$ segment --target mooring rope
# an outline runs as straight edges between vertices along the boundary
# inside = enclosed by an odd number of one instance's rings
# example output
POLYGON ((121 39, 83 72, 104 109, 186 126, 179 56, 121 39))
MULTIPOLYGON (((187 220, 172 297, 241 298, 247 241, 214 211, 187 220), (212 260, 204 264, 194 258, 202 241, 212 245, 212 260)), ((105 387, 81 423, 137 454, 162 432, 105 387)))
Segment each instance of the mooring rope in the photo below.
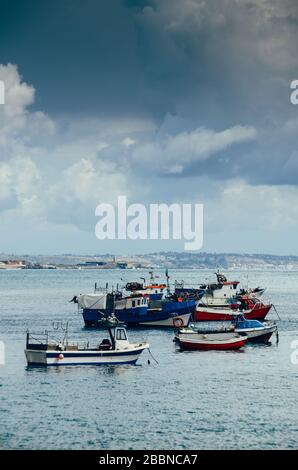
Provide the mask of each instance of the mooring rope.
POLYGON ((277 310, 274 304, 272 304, 273 307, 277 315, 279 320, 281 320, 280 315, 279 315, 277 310))
POLYGON ((148 348, 148 351, 152 358, 156 363, 156 364, 160 364, 159 363, 155 358, 151 352, 150 348, 148 348))

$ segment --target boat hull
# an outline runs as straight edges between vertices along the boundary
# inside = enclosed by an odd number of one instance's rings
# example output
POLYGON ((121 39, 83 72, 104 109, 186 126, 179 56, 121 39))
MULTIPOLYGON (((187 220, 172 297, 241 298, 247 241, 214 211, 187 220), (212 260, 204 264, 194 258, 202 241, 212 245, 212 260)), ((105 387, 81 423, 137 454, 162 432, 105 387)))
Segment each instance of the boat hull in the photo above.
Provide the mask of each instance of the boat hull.
MULTIPOLYGON (((124 322, 128 326, 132 326, 136 327, 140 326, 155 327, 174 327, 173 321, 178 318, 182 320, 183 324, 187 325, 190 318, 195 311, 196 305, 196 301, 192 300, 187 302, 163 301, 156 301, 150 304, 153 308, 136 308, 120 310, 115 310, 115 315, 120 322, 124 322)), ((98 310, 92 309, 83 309, 82 314, 86 326, 91 327, 101 326, 99 323, 102 317, 98 310)))
POLYGON ((246 319, 257 320, 264 320, 267 315, 269 312, 272 306, 273 305, 264 305, 257 307, 246 313, 245 312, 245 317, 246 319))
POLYGON ((227 308, 217 309, 207 308, 205 309, 201 307, 197 309, 194 315, 194 322, 207 321, 232 321, 235 317, 241 313, 246 319, 251 320, 264 320, 271 308, 271 305, 261 305, 263 306, 256 307, 250 310, 239 312, 232 309, 227 308))
POLYGON ((163 320, 154 320, 154 318, 153 317, 150 321, 149 319, 145 322, 140 322, 137 324, 141 326, 156 327, 174 327, 174 322, 177 320, 182 320, 183 324, 183 325, 187 325, 190 319, 191 315, 192 314, 188 313, 186 314, 178 315, 174 315, 166 318, 163 320))
POLYGON ((219 334, 202 335, 190 334, 188 339, 187 334, 177 338, 179 344, 182 350, 199 350, 203 351, 212 350, 224 351, 231 350, 236 350, 241 348, 245 345, 247 338, 243 336, 220 338, 216 338, 219 334))
POLYGON ((247 341, 251 342, 260 343, 268 342, 270 339, 273 333, 277 332, 277 328, 276 324, 271 326, 266 326, 258 328, 251 328, 235 329, 235 332, 238 332, 239 334, 243 334, 247 336, 247 341))
MULTIPOLYGON (((89 327, 92 326, 97 326, 98 322, 102 320, 104 314, 106 317, 112 314, 114 312, 112 310, 98 311, 100 310, 89 308, 83 308, 82 313, 85 325, 89 327)), ((148 306, 141 306, 139 307, 129 308, 121 310, 115 310, 115 314, 117 318, 121 321, 125 321, 126 325, 130 323, 123 319, 126 318, 141 318, 147 316, 148 306)))

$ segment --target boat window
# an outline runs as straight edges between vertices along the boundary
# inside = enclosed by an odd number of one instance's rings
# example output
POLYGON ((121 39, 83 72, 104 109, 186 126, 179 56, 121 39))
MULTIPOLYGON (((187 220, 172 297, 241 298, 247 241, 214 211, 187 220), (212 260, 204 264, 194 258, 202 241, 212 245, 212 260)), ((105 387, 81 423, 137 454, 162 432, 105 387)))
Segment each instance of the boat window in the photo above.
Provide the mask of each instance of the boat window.
POLYGON ((138 300, 138 305, 140 305, 140 300, 138 300))
POLYGON ((119 340, 127 340, 127 338, 126 331, 123 329, 118 329, 117 332, 116 339, 119 340))
POLYGON ((135 307, 135 301, 133 299, 132 303, 132 307, 135 307))

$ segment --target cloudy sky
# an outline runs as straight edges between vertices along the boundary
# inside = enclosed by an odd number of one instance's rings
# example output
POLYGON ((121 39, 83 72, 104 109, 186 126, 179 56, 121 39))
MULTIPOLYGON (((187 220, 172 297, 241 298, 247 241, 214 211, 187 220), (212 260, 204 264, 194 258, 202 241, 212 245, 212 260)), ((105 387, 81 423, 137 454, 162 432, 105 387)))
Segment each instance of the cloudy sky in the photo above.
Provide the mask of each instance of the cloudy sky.
POLYGON ((121 0, 53 0, 49 2, 0 0, 0 78, 5 84, 6 105, 0 105, 0 252, 27 253, 123 253, 183 249, 183 241, 98 241, 95 236, 95 206, 101 202, 114 202, 118 195, 127 195, 130 202, 204 203, 204 251, 298 254, 297 236, 298 228, 298 107, 290 103, 290 83, 298 77, 298 0, 121 0))

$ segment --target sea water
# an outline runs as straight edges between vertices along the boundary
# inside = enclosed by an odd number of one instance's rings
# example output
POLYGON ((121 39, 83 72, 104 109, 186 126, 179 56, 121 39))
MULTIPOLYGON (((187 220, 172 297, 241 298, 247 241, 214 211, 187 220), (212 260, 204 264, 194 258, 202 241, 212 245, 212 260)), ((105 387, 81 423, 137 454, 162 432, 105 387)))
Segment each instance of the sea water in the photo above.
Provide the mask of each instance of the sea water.
MULTIPOLYGON (((0 340, 5 349, 5 361, 0 367, 0 448, 5 449, 275 449, 293 449, 298 447, 298 420, 297 416, 298 366, 293 359, 293 341, 298 340, 298 271, 249 271, 235 270, 225 272, 231 280, 240 280, 244 286, 267 286, 264 298, 274 304, 280 317, 279 326, 279 344, 274 335, 270 345, 248 345, 241 351, 229 352, 211 351, 180 352, 173 342, 173 331, 169 329, 129 329, 128 334, 131 341, 146 337, 158 365, 145 350, 135 366, 102 366, 35 368, 27 368, 24 353, 26 330, 40 332, 52 328, 53 321, 69 322, 69 339, 97 344, 102 336, 102 332, 84 328, 82 316, 78 313, 77 306, 69 301, 75 294, 93 291, 94 283, 115 285, 148 277, 148 272, 137 270, 71 270, 0 270, 0 340)), ((175 279, 197 284, 215 280, 211 270, 171 270, 170 274, 172 283, 175 279)), ((277 315, 272 308, 268 318, 276 321, 277 315)), ((160 270, 160 276, 163 281, 164 273, 160 270)))

